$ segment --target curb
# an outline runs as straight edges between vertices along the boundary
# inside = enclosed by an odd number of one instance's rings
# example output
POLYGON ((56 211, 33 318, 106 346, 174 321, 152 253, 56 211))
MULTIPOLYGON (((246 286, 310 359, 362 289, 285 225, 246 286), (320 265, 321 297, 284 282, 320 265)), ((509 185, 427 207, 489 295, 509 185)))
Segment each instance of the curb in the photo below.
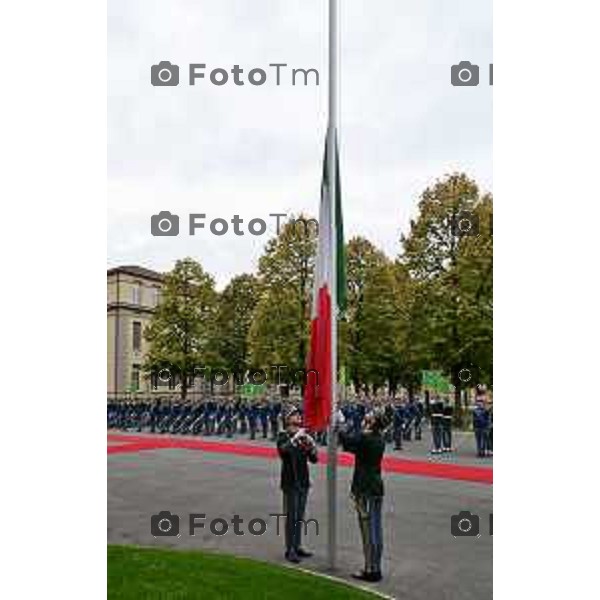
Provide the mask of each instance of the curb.
POLYGON ((352 588, 361 590, 383 599, 388 600, 397 600, 397 598, 383 593, 366 585, 356 584, 348 580, 318 571, 312 570, 302 567, 298 567, 283 563, 275 563, 268 561, 262 561, 272 565, 275 564, 289 570, 302 572, 314 576, 320 577, 341 585, 352 588))

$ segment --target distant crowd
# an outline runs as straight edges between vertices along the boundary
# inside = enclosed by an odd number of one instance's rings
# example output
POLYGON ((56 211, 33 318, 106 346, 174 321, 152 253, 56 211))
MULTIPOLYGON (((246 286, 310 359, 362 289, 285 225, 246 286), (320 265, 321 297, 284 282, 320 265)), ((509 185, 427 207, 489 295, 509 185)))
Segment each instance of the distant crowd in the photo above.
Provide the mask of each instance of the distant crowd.
MULTIPOLYGON (((179 399, 165 397, 139 400, 109 400, 107 407, 107 428, 127 431, 210 436, 241 437, 276 440, 283 427, 284 403, 279 399, 226 399, 215 397, 183 401, 179 399)), ((384 434, 385 440, 392 445, 394 450, 402 451, 405 443, 422 439, 424 428, 429 431, 431 439, 431 454, 453 453, 454 408, 449 399, 433 396, 427 404, 420 396, 414 399, 386 397, 372 400, 367 397, 341 403, 338 411, 337 420, 345 422, 348 431, 359 431, 366 415, 375 410, 383 414, 387 424, 384 434)), ((476 454, 480 457, 493 456, 493 405, 484 391, 480 391, 471 410, 472 429, 474 433, 476 454)), ((319 444, 327 445, 327 433, 318 432, 313 435, 319 444)), ((293 403, 285 402, 286 409, 293 403)))

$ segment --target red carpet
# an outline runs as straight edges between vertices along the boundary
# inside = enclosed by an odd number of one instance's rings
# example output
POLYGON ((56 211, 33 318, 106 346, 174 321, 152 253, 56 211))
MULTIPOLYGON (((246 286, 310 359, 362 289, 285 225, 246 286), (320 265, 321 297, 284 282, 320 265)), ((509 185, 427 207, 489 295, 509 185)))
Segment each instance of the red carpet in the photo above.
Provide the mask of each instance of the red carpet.
MULTIPOLYGON (((124 434, 108 434, 108 442, 121 442, 107 446, 107 454, 138 452, 145 450, 168 449, 176 449, 199 450, 207 452, 274 459, 278 458, 277 451, 274 447, 260 446, 242 442, 209 441, 205 439, 185 438, 162 436, 148 436, 124 434)), ((382 468, 384 472, 489 484, 493 484, 493 468, 485 467, 404 459, 388 456, 383 459, 382 468)), ((345 467, 350 467, 354 465, 353 455, 341 451, 338 456, 338 464, 345 467)), ((319 463, 326 463, 327 459, 326 452, 322 451, 319 454, 319 463)))

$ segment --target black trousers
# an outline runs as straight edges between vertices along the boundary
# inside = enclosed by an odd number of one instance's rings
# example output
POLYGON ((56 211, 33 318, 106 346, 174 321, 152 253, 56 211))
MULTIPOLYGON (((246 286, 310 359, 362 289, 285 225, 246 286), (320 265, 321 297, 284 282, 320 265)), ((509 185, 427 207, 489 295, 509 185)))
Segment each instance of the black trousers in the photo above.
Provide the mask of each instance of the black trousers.
POLYGON ((402 427, 400 426, 395 426, 393 429, 393 433, 394 445, 395 449, 402 449, 402 440, 403 434, 402 427))
POLYGON ((442 435, 442 442, 443 448, 448 449, 452 448, 452 428, 451 419, 444 418, 443 424, 442 435))
POLYGON ((301 547, 302 531, 304 518, 308 493, 308 488, 302 488, 298 489, 283 490, 283 511, 286 515, 285 534, 285 542, 286 552, 296 553, 301 547))
POLYGON ((484 456, 486 444, 486 429, 481 427, 474 428, 475 435, 477 452, 477 456, 481 457, 484 456))
POLYGON ((432 424, 433 446, 433 450, 440 451, 442 448, 442 432, 443 430, 442 423, 435 420, 432 424))

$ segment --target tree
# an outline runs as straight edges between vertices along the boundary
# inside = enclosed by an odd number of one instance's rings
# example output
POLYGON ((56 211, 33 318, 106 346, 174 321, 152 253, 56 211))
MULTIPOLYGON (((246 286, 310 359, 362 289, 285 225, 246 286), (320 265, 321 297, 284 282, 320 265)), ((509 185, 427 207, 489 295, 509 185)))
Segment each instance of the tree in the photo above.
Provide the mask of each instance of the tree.
POLYGON ((374 392, 387 383, 391 391, 395 391, 397 387, 399 370, 399 349, 398 344, 400 329, 400 321, 397 309, 398 305, 399 290, 392 263, 387 258, 373 265, 365 274, 363 307, 359 327, 361 334, 360 349, 358 354, 364 378, 371 383, 374 392))
POLYGON ((457 269, 460 287, 459 320, 460 337, 469 341, 463 352, 467 363, 477 365, 479 370, 477 374, 481 382, 491 384, 493 379, 492 367, 493 359, 492 353, 493 345, 493 234, 492 230, 493 204, 491 195, 485 195, 475 209, 475 213, 479 226, 479 236, 465 236, 461 241, 457 264, 457 269))
POLYGON ((419 203, 419 216, 412 222, 409 234, 401 239, 403 252, 399 259, 413 281, 417 312, 412 314, 424 327, 419 333, 418 346, 421 352, 420 361, 448 373, 455 388, 455 403, 460 406, 460 390, 482 382, 474 380, 489 371, 487 362, 491 357, 491 338, 482 332, 491 331, 491 311, 482 310, 485 300, 491 298, 490 278, 492 273, 490 229, 492 204, 491 196, 481 197, 476 183, 463 174, 457 173, 446 177, 425 190, 419 203), (465 232, 464 223, 472 225, 472 230, 465 232), (473 374, 467 379, 463 378, 466 371, 473 374), (483 267, 486 273, 478 272, 483 267))
POLYGON ((205 272, 199 263, 190 258, 176 261, 174 269, 166 275, 162 292, 161 300, 145 332, 145 336, 150 346, 144 367, 146 371, 156 372, 165 367, 178 374, 180 379, 181 398, 185 400, 190 383, 198 367, 205 367, 215 360, 214 343, 216 303, 216 295, 213 278, 205 272))
POLYGON ((421 382, 421 371, 429 366, 426 359, 427 353, 427 338, 421 334, 426 330, 425 313, 419 293, 419 286, 410 276, 406 267, 397 261, 392 265, 396 283, 395 305, 397 325, 396 349, 397 357, 397 381, 392 383, 392 387, 395 391, 398 383, 408 390, 409 397, 413 397, 421 382))
POLYGON ((263 256, 259 259, 258 277, 260 294, 249 333, 249 347, 251 359, 255 368, 263 368, 275 365, 286 365, 289 375, 305 368, 305 364, 309 331, 317 234, 316 222, 302 215, 283 226, 278 236, 269 241, 263 256))
POLYGON ((243 274, 233 278, 218 297, 218 304, 216 316, 215 347, 220 359, 230 373, 238 365, 248 365, 249 356, 248 337, 253 317, 259 298, 259 286, 257 278, 251 274, 243 274))
POLYGON ((365 320, 365 287, 368 275, 377 267, 386 263, 386 256, 364 237, 355 237, 348 241, 346 253, 347 263, 348 303, 346 314, 346 321, 340 329, 340 336, 342 343, 340 350, 340 363, 347 365, 350 378, 357 392, 368 381, 366 363, 367 358, 363 343, 368 326, 365 320))

